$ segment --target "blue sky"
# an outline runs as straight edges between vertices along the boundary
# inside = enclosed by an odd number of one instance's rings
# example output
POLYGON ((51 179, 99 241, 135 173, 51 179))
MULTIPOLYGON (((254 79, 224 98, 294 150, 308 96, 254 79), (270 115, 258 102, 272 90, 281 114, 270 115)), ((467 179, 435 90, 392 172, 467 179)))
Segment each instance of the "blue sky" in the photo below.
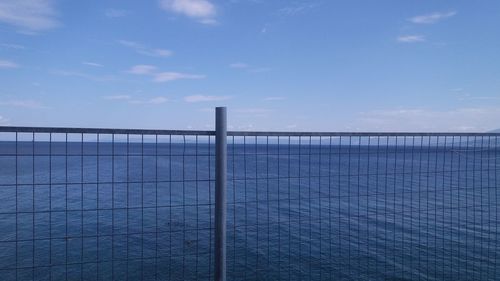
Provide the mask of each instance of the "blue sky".
POLYGON ((61 0, 0 0, 0 125, 188 129, 213 129, 213 107, 224 105, 229 107, 229 127, 234 130, 369 131, 486 131, 500 128, 500 2, 495 0, 473 1, 435 1, 299 0, 293 1, 265 0, 147 0, 83 1, 61 0))

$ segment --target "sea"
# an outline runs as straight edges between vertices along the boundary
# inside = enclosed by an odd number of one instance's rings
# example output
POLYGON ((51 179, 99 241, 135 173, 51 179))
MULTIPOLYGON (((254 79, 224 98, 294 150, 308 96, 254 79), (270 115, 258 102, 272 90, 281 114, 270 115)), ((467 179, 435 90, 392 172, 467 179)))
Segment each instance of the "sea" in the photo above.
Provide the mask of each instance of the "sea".
MULTIPOLYGON (((415 141, 415 137, 393 141, 374 139, 369 142, 357 142, 347 138, 340 142, 290 142, 289 138, 279 143, 269 143, 269 139, 256 141, 236 141, 232 138, 228 147, 226 262, 228 280, 500 280, 500 148, 498 138, 461 141, 415 141)), ((97 141, 1 141, 0 147, 0 280, 212 280, 214 275, 215 147, 207 142, 97 141)))

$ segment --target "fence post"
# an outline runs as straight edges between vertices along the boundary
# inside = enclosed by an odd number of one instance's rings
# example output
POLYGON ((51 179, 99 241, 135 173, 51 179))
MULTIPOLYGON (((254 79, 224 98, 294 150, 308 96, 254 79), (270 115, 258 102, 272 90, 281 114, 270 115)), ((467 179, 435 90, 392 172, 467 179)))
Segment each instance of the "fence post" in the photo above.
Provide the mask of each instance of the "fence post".
POLYGON ((216 159, 215 172, 216 176, 215 181, 215 281, 226 281, 226 204, 227 174, 227 122, 226 107, 216 107, 216 124, 215 129, 216 135, 215 139, 216 147, 216 159))

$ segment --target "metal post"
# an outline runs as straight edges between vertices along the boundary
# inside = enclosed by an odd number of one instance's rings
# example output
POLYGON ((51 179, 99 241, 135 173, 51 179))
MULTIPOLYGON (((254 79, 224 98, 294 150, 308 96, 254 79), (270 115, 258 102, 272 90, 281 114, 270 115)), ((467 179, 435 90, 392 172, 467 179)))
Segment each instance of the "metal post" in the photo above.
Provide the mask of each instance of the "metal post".
POLYGON ((216 125, 215 129, 216 133, 216 151, 216 161, 215 172, 216 176, 215 181, 215 281, 226 281, 226 204, 227 174, 227 128, 226 107, 216 107, 216 125))

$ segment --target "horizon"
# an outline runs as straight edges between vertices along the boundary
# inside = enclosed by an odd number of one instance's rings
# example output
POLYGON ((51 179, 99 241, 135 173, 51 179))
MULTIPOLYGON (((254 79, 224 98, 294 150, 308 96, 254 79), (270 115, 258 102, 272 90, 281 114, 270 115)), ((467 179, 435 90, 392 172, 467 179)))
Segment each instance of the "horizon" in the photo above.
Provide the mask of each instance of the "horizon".
POLYGON ((500 2, 491 0, 474 3, 468 1, 403 3, 395 0, 378 2, 308 0, 286 1, 239 0, 223 1, 208 0, 108 1, 7 0, 0 2, 0 115, 0 126, 173 129, 186 130, 212 130, 214 106, 228 106, 228 129, 233 131, 408 132, 483 132, 498 131, 500 126, 500 56, 500 34, 496 31, 500 23, 500 2))

